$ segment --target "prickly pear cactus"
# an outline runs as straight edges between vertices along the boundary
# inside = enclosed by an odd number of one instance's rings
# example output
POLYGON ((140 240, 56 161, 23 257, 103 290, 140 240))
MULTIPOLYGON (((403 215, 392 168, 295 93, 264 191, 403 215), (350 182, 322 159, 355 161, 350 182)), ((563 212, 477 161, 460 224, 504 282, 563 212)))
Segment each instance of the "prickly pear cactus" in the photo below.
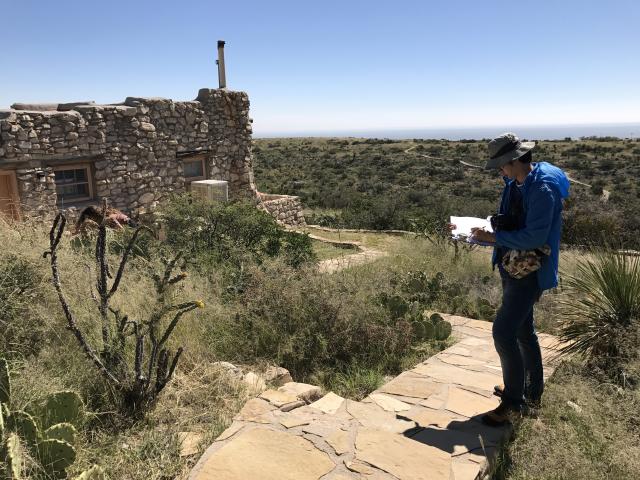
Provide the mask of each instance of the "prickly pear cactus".
MULTIPOLYGON (((76 452, 73 446, 77 433, 75 425, 80 425, 85 416, 84 405, 81 399, 75 392, 65 391, 49 395, 44 405, 31 412, 35 415, 22 411, 10 412, 8 406, 11 394, 10 376, 6 360, 0 358, 0 442, 0 455, 7 465, 8 480, 18 480, 22 478, 23 457, 21 447, 21 441, 28 446, 33 456, 37 458, 49 477, 61 478, 66 476, 65 470, 75 461, 76 452), (4 440, 6 432, 12 432, 9 436, 4 440), (39 426, 46 430, 42 434, 39 426)), ((79 478, 83 480, 104 480, 104 472, 98 467, 84 472, 79 478)))
POLYGON ((435 338, 436 332, 435 326, 434 326, 433 322, 432 322, 428 320, 423 320, 422 322, 424 326, 425 331, 425 335, 424 339, 426 340, 435 338))
POLYGON ((105 478, 104 470, 100 467, 96 465, 94 466, 80 474, 80 475, 74 478, 74 480, 104 480, 105 478))
POLYGON ((403 317, 408 311, 410 307, 408 303, 405 299, 398 295, 394 295, 387 297, 385 302, 387 307, 394 317, 399 318, 403 317))
POLYGON ((7 473, 9 480, 21 480, 22 478, 23 461, 24 463, 21 447, 18 436, 13 432, 7 439, 5 445, 7 473))
POLYGON ((0 403, 10 404, 11 394, 11 388, 9 371, 7 362, 4 358, 0 358, 0 403))
POLYGON ((421 318, 415 319, 412 323, 415 338, 417 342, 425 342, 429 340, 435 340, 442 341, 448 339, 452 332, 452 327, 450 323, 444 319, 440 314, 434 313, 421 318))
POLYGON ((84 417, 84 405, 81 399, 77 393, 70 391, 61 391, 48 396, 41 416, 42 422, 42 427, 46 429, 54 425, 62 423, 69 423, 77 427, 79 427, 84 417))
POLYGON ((429 321, 433 324, 434 328, 434 339, 441 341, 446 340, 450 336, 452 332, 452 328, 451 323, 443 319, 443 317, 439 314, 435 313, 430 316, 429 321))
POLYGON ((414 319, 411 323, 413 331, 414 337, 414 341, 417 343, 421 343, 428 340, 428 333, 426 330, 426 326, 425 322, 421 319, 414 319))
POLYGON ((421 341, 423 340, 425 335, 423 322, 418 320, 415 320, 411 323, 413 331, 416 340, 421 341))
POLYGON ((43 432, 43 439, 55 439, 65 441, 71 445, 75 444, 76 435, 77 431, 73 425, 69 423, 61 423, 52 426, 43 432))
MULTIPOLYGON (((3 404, 0 404, 0 441, 1 443, 4 438, 5 426, 5 413, 3 404)), ((0 447, 0 453, 2 449, 0 447)))
POLYGON ((76 452, 73 446, 64 441, 55 439, 46 439, 38 444, 38 459, 43 468, 53 476, 59 477, 64 475, 66 468, 73 464, 76 458, 76 452))
POLYGON ((452 327, 450 323, 446 321, 438 322, 435 326, 435 332, 436 330, 435 336, 436 340, 443 341, 450 337, 452 331, 452 327))
POLYGON ((23 411, 15 411, 10 414, 7 424, 8 423, 9 430, 14 432, 31 448, 35 447, 38 443, 40 439, 40 436, 37 425, 33 417, 29 414, 23 411))
POLYGON ((3 446, 2 443, 5 438, 5 433, 9 431, 8 421, 10 414, 9 410, 5 404, 0 403, 0 453, 1 455, 3 446))
POLYGON ((480 318, 485 319, 491 319, 495 316, 496 312, 496 307, 488 300, 484 298, 478 298, 476 302, 477 306, 477 311, 480 318))

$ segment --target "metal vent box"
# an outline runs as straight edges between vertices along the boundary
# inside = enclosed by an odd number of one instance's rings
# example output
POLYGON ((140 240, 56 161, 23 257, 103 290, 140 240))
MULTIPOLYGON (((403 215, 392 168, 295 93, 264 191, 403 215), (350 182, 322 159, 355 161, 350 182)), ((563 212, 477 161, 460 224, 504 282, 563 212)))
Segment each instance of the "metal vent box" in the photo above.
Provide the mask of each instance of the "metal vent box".
POLYGON ((228 181, 212 180, 199 180, 191 182, 190 187, 191 194, 196 197, 211 201, 224 202, 228 201, 228 181))

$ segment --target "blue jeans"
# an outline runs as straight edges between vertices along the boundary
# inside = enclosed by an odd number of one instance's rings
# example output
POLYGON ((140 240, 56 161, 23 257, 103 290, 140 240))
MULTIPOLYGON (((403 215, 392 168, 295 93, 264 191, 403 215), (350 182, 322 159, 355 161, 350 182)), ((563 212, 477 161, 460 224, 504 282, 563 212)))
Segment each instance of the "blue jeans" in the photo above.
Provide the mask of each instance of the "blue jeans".
POLYGON ((538 401, 542 395, 544 383, 541 351, 534 325, 533 309, 534 305, 540 298, 542 291, 538 285, 536 272, 532 273, 521 279, 514 279, 505 272, 501 270, 503 292, 502 303, 494 322, 492 330, 495 347, 500 359, 502 368, 504 385, 503 401, 519 408, 523 405, 525 397, 529 400, 538 401))

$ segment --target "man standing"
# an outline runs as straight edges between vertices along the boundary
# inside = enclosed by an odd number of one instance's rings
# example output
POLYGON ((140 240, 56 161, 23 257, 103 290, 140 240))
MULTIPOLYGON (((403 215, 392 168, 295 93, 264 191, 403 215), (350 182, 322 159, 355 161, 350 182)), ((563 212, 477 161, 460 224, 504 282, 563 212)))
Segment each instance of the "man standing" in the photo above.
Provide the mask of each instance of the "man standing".
POLYGON ((492 264, 499 267, 503 289, 502 304, 493 323, 493 340, 501 362, 504 385, 496 386, 495 393, 502 400, 499 406, 482 417, 483 422, 492 425, 501 425, 509 420, 510 414, 522 412, 525 404, 538 405, 543 391, 543 372, 541 352, 534 325, 533 308, 543 291, 557 286, 559 250, 562 222, 562 200, 568 197, 570 182, 562 170, 546 162, 532 163, 532 151, 535 142, 522 142, 512 133, 504 133, 488 143, 489 158, 485 168, 499 171, 505 182, 498 214, 492 218, 495 234, 480 230, 474 230, 472 239, 494 243, 492 264), (516 279, 503 266, 504 257, 516 251, 529 251, 531 255, 538 255, 540 268, 516 279), (549 247, 547 256, 541 252, 545 245, 549 247))

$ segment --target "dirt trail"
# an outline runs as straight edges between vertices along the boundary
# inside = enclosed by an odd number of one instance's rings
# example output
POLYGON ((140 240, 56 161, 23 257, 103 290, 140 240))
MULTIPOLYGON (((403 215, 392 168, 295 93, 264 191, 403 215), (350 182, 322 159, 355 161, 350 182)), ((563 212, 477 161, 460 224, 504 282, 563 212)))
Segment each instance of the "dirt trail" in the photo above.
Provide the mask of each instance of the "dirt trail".
MULTIPOLYGON (((483 169, 483 167, 479 165, 477 165, 461 160, 456 160, 461 164, 467 167, 472 168, 479 169, 483 169)), ((416 152, 416 155, 424 158, 435 160, 452 160, 450 159, 446 159, 442 157, 437 157, 425 154, 417 154, 416 152)), ((413 146, 403 151, 405 152, 403 153, 408 153, 412 150, 416 148, 416 146, 413 146)))
POLYGON ((341 257, 324 260, 319 263, 319 271, 323 273, 333 273, 356 265, 360 265, 388 255, 388 252, 371 249, 361 245, 357 247, 361 250, 359 252, 341 257))

